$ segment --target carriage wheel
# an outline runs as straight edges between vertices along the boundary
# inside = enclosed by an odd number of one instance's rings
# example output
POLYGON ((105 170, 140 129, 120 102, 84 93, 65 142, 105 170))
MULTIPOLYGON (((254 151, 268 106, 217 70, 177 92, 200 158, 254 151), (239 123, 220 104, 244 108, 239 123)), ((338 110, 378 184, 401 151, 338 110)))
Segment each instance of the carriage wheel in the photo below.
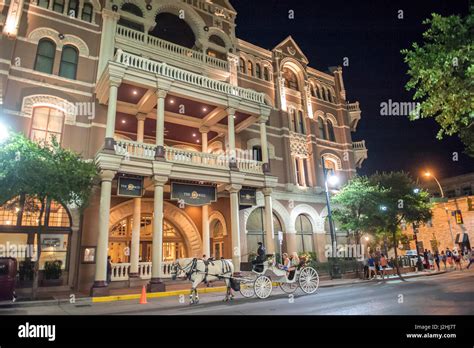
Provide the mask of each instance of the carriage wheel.
POLYGON ((280 287, 284 292, 289 294, 293 293, 297 290, 298 286, 298 283, 295 281, 290 283, 288 282, 280 283, 280 287))
POLYGON ((240 292, 243 297, 249 298, 254 296, 255 295, 254 284, 255 280, 253 279, 244 279, 240 281, 240 292))
POLYGON ((254 288, 256 296, 261 299, 264 299, 269 297, 272 291, 272 282, 270 278, 264 275, 260 275, 256 280, 254 284, 254 288))
POLYGON ((319 286, 319 277, 317 272, 314 268, 310 267, 305 267, 300 271, 298 282, 301 289, 307 294, 311 294, 315 292, 318 288, 319 286))

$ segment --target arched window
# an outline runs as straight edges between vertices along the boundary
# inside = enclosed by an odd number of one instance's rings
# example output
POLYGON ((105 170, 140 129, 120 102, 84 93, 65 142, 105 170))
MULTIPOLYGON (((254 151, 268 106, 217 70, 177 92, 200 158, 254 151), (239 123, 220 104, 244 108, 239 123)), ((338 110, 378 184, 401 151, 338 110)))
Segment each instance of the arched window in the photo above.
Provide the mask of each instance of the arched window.
POLYGON ((296 110, 294 108, 290 108, 289 111, 290 122, 292 131, 297 132, 298 132, 298 126, 296 110))
POLYGON ((35 67, 34 70, 39 71, 45 73, 52 74, 53 70, 55 54, 56 50, 56 46, 54 42, 48 39, 41 39, 38 44, 38 47, 36 55, 35 67))
POLYGON ((43 8, 47 8, 45 9, 49 8, 49 6, 50 0, 38 0, 38 6, 43 8))
POLYGON ((301 214, 296 218, 295 227, 296 228, 297 250, 299 252, 313 252, 314 248, 313 247, 313 234, 312 230, 313 230, 311 222, 307 216, 301 214))
MULTIPOLYGON (((247 250, 249 254, 256 254, 258 246, 258 242, 265 244, 264 216, 264 208, 260 207, 253 210, 249 216, 247 222, 247 250)), ((274 235, 277 235, 278 231, 283 231, 281 223, 277 216, 273 213, 273 223, 274 235)), ((278 250, 278 237, 274 238, 275 246, 275 250, 278 250)))
POLYGON ((283 73, 282 75, 284 79, 285 87, 295 90, 299 90, 298 82, 296 74, 290 69, 288 68, 283 68, 283 73))
POLYGON ((82 12, 81 19, 88 22, 92 22, 93 12, 93 7, 91 3, 85 3, 83 6, 82 12))
POLYGON ((250 76, 254 76, 254 70, 253 63, 249 60, 248 59, 247 65, 247 69, 248 73, 250 76))
POLYGON ((53 11, 60 13, 63 13, 64 11, 64 0, 53 0, 53 11))
POLYGON ((210 242, 211 248, 211 256, 217 260, 224 256, 224 227, 219 219, 215 219, 211 224, 211 229, 210 227, 211 234, 211 238, 210 242))
POLYGON ((69 0, 67 15, 71 17, 77 18, 78 17, 79 5, 79 0, 69 0))
POLYGON ((327 88, 323 88, 324 94, 323 98, 325 101, 329 101, 329 93, 327 88))
POLYGON ((328 119, 327 122, 328 136, 328 140, 335 142, 336 140, 335 136, 334 129, 332 121, 328 119))
POLYGON ((321 88, 318 84, 316 87, 316 90, 317 98, 322 99, 323 99, 322 95, 321 88))
POLYGON ((58 143, 61 143, 64 120, 64 113, 58 109, 47 107, 34 107, 33 112, 31 124, 30 137, 33 141, 40 142, 45 141, 49 144, 54 136, 58 143))
POLYGON ((163 12, 158 14, 155 18, 156 24, 152 31, 148 32, 152 36, 154 36, 175 44, 192 49, 196 48, 195 47, 196 38, 192 28, 188 25, 186 21, 175 15, 170 13, 163 12))
POLYGON ((143 13, 141 9, 136 5, 132 3, 124 3, 121 8, 122 11, 127 12, 134 15, 139 17, 143 17, 143 13))
POLYGON ((223 39, 220 37, 216 35, 211 35, 209 38, 209 42, 213 43, 217 45, 225 48, 226 46, 226 45, 223 39))
POLYGON ((240 72, 244 74, 245 72, 245 62, 243 58, 240 58, 239 61, 239 68, 240 72))
POLYGON ((260 79, 262 78, 261 71, 261 67, 259 63, 257 63, 256 66, 256 77, 260 79))
POLYGON ((331 175, 334 175, 336 171, 337 167, 336 162, 333 160, 323 156, 324 160, 324 165, 327 173, 331 175))
MULTIPOLYGON (((121 17, 118 22, 119 25, 127 27, 131 29, 139 31, 144 32, 144 25, 128 19, 123 17, 121 17)), ((143 14, 141 9, 136 5, 132 3, 124 3, 121 8, 122 11, 133 15, 139 17, 143 17, 143 14)))
POLYGON ((321 139, 327 139, 324 122, 322 118, 320 116, 318 119, 318 137, 321 139))
POLYGON ((316 97, 316 87, 313 85, 312 84, 310 89, 311 95, 312 97, 316 97))
MULTIPOLYGON (((39 269, 43 270, 46 261, 61 261, 61 267, 63 270, 68 268, 69 237, 71 232, 71 221, 70 216, 66 208, 60 203, 53 200, 49 200, 42 202, 35 197, 27 195, 21 195, 11 199, 4 204, 0 206, 0 245, 12 245, 23 246, 40 244, 41 248, 41 254, 39 262, 39 269), (37 242, 39 230, 40 214, 42 210, 40 243, 37 242)), ((22 273, 23 265, 26 260, 31 257, 35 258, 37 252, 33 250, 33 255, 29 254, 27 249, 22 249, 18 247, 16 256, 15 257, 19 263, 20 275, 20 282, 23 280, 31 280, 30 274, 22 273)))
POLYGON ((266 66, 265 66, 263 71, 264 73, 264 78, 266 81, 270 81, 270 75, 269 68, 266 66))
POLYGON ((78 60, 78 52, 76 48, 72 46, 68 45, 63 47, 61 58, 60 68, 59 75, 60 76, 75 80, 76 79, 78 60))

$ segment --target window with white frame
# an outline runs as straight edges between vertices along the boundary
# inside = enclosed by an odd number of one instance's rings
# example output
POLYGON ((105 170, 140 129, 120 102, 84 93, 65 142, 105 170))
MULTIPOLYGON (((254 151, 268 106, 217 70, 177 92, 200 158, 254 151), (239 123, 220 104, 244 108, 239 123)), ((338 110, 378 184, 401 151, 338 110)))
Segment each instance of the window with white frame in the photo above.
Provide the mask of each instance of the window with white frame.
POLYGON ((39 142, 44 141, 48 143, 51 143, 53 137, 55 137, 57 142, 61 143, 64 121, 64 113, 60 110, 55 108, 45 107, 34 107, 33 112, 31 124, 30 137, 33 141, 39 142))

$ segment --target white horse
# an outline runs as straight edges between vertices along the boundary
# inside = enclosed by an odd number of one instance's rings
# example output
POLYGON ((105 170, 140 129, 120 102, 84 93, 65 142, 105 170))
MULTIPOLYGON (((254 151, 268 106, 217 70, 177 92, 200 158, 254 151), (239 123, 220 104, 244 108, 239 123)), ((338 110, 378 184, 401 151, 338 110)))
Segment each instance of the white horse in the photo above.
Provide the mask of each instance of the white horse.
POLYGON ((178 259, 173 263, 171 272, 173 281, 180 275, 193 282, 190 295, 190 304, 199 303, 199 299, 197 287, 202 281, 206 282, 225 279, 227 290, 224 301, 232 300, 233 296, 230 289, 236 287, 236 282, 232 277, 234 271, 234 267, 231 261, 227 260, 204 261, 196 258, 185 258, 181 259, 178 259))

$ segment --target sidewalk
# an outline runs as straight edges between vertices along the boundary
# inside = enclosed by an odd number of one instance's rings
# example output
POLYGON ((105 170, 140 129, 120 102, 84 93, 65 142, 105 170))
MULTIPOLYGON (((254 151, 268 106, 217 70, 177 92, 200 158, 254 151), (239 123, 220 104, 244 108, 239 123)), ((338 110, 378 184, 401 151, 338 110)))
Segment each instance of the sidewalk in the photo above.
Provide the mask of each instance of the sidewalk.
MULTIPOLYGON (((85 294, 74 293, 76 305, 96 303, 100 303, 118 301, 135 300, 140 299, 142 288, 125 288, 123 289, 111 289, 109 296, 91 298, 85 294)), ((62 292, 60 293, 50 294, 49 297, 54 299, 31 301, 18 301, 14 303, 5 301, 0 302, 0 309, 5 308, 14 308, 40 306, 51 306, 65 304, 70 304, 70 297, 73 292, 62 292)), ((169 297, 183 295, 187 296, 190 291, 190 282, 185 281, 171 283, 167 285, 167 291, 155 293, 147 293, 147 299, 169 297)), ((325 288, 343 286, 349 286, 362 283, 377 283, 383 280, 379 278, 374 280, 358 279, 342 279, 324 280, 320 281, 319 288, 325 288)), ((207 293, 217 293, 226 291, 223 281, 215 282, 209 287, 202 283, 198 288, 200 294, 207 293)), ((421 271, 403 274, 402 277, 406 279, 425 276, 431 276, 444 274, 450 271, 421 271)), ((396 275, 386 276, 384 282, 396 281, 401 279, 396 275)))

